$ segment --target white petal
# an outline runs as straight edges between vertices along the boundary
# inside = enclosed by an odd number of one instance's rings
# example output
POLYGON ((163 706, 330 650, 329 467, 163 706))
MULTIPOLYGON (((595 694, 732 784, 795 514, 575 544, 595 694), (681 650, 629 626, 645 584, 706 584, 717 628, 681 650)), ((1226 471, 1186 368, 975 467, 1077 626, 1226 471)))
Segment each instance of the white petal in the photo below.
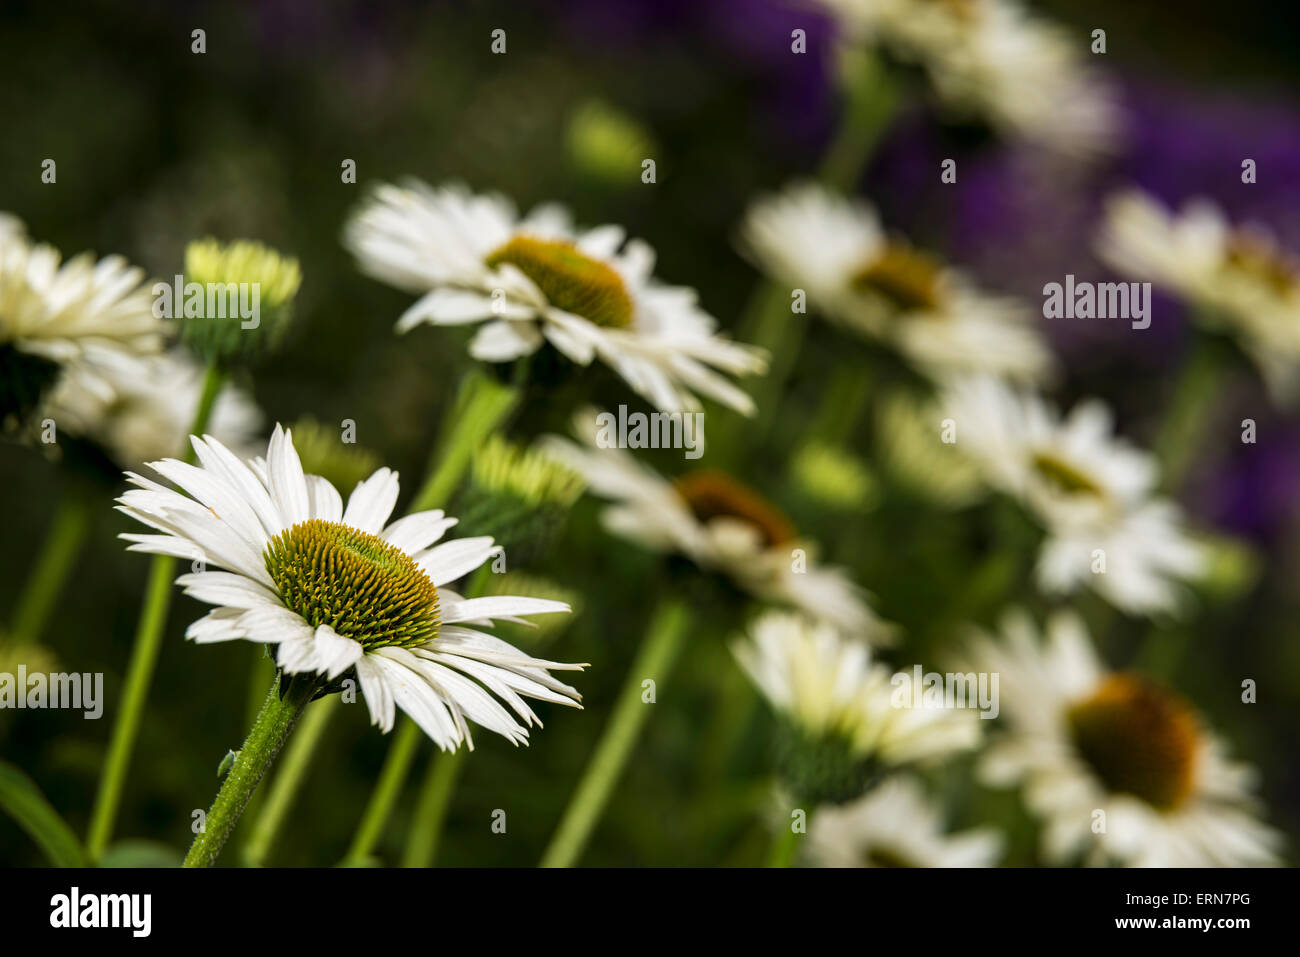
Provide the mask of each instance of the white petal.
POLYGON ((391 523, 384 531, 381 538, 410 555, 414 555, 436 542, 446 531, 457 523, 458 519, 446 517, 442 510, 431 510, 406 516, 391 523))
POLYGON ((416 563, 429 577, 436 587, 453 581, 478 568, 500 550, 492 538, 484 536, 453 540, 435 547, 415 556, 416 563))
POLYGON ((465 600, 457 603, 443 603, 442 620, 446 623, 510 618, 523 615, 570 612, 572 608, 565 602, 520 596, 490 596, 465 600))
POLYGON ((535 352, 542 344, 542 337, 534 323, 494 320, 483 325, 472 339, 469 350, 472 357, 484 362, 507 362, 535 352))
POLYGON ((272 590, 241 575, 216 571, 208 571, 199 573, 185 574, 176 579, 176 583, 184 588, 186 594, 206 603, 248 610, 263 605, 281 605, 280 599, 272 590))
POLYGON ((343 523, 372 534, 379 534, 395 506, 399 493, 398 475, 390 469, 385 467, 379 469, 369 478, 359 483, 350 496, 342 519, 343 523))
POLYGON ((342 520, 343 506, 339 493, 329 481, 318 475, 306 475, 310 505, 309 511, 312 518, 336 523, 342 520))
POLYGON ((392 693, 374 656, 365 655, 356 662, 356 671, 371 718, 371 723, 379 727, 384 734, 392 730, 395 718, 394 699, 392 693))
POLYGON ((292 443, 291 434, 277 424, 269 444, 267 463, 272 496, 287 526, 291 526, 310 519, 310 499, 304 472, 298 455, 292 443))

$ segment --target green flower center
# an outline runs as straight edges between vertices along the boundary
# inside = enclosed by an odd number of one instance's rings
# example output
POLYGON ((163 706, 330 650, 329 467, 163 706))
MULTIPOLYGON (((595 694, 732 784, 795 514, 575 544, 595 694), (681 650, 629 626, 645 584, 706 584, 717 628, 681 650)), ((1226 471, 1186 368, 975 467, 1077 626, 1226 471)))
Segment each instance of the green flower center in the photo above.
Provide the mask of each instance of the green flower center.
POLYGON ((748 524, 757 530, 765 547, 783 544, 793 540, 796 534, 792 523, 777 509, 758 494, 724 473, 713 470, 702 470, 685 474, 674 482, 676 490, 700 522, 705 523, 719 517, 736 519, 748 524))
POLYGON ((367 650, 392 645, 411 648, 437 637, 440 621, 438 589, 407 554, 377 537, 339 523, 313 519, 295 525, 269 542, 264 555, 265 565, 285 605, 313 626, 328 625, 339 634, 360 642, 367 650))
POLYGON ((1141 678, 1123 673, 1109 676, 1091 697, 1072 706, 1067 719, 1075 744, 1083 758, 1110 792, 1133 794, 1161 811, 1176 808, 1191 794, 1200 732, 1196 717, 1185 703, 1141 678))
POLYGON ((1059 491, 1065 494, 1086 494, 1101 498, 1105 496, 1105 490, 1089 476, 1066 461, 1049 452, 1040 452, 1033 455, 1032 464, 1037 473, 1059 491))
POLYGON ((859 292, 874 294, 885 299, 899 312, 936 313, 942 304, 941 279, 942 272, 937 260, 906 246, 891 244, 877 257, 857 272, 851 279, 852 287, 859 292))
POLYGON ((530 279, 556 308, 582 317, 599 326, 614 328, 625 328, 631 325, 635 309, 620 274, 607 264, 585 256, 570 242, 545 240, 524 236, 516 236, 487 256, 485 263, 494 268, 507 263, 516 267, 530 279))

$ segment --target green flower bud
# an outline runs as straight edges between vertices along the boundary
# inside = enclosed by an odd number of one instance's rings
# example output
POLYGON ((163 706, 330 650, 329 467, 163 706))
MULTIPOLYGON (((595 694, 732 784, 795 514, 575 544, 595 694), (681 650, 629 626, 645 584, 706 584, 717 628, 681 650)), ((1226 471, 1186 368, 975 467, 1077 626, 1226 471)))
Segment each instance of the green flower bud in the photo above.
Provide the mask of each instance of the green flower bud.
POLYGON ((878 404, 876 431, 880 457, 891 476, 911 493, 937 505, 956 509, 971 504, 982 496, 983 488, 977 466, 953 444, 945 444, 942 439, 943 419, 934 404, 895 391, 878 404))
POLYGON ((791 465, 791 475, 798 488, 811 499, 821 504, 843 510, 864 510, 875 505, 879 498, 879 490, 874 476, 866 464, 852 454, 829 445, 814 441, 803 446, 797 453, 791 465))
POLYGON ((303 416, 292 425, 293 442, 305 472, 322 476, 346 497, 359 482, 369 477, 381 466, 380 456, 368 448, 343 441, 338 430, 323 424, 309 416, 303 416))
POLYGON ((548 547, 561 531, 569 510, 583 492, 586 484, 576 472, 541 451, 524 449, 494 434, 475 452, 471 461, 469 480, 461 495, 456 513, 460 519, 460 527, 470 534, 490 535, 506 548, 508 556, 525 565, 548 547))
POLYGON ((647 132, 635 119, 599 100, 591 100, 582 104, 570 118, 566 136, 568 152, 575 167, 587 176, 616 185, 631 185, 639 183, 642 161, 655 155, 655 144, 647 132))
POLYGON ((292 317, 292 305, 302 280, 299 263, 260 243, 240 240, 225 246, 210 238, 190 243, 185 252, 185 287, 179 302, 173 302, 173 316, 181 322, 182 337, 200 358, 209 363, 240 364, 268 355, 282 344, 292 317))

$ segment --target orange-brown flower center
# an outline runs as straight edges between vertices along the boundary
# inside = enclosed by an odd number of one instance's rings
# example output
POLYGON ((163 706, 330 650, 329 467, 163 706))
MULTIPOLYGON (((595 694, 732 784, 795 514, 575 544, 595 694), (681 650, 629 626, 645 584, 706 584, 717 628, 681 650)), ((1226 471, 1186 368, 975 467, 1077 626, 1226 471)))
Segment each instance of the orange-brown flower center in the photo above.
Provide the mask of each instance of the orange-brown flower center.
POLYGON ((1170 810, 1179 806, 1192 791, 1200 733, 1199 722, 1190 707, 1179 698, 1135 675, 1119 673, 1108 676, 1090 697, 1074 705, 1068 712, 1068 721, 1076 748, 1109 792, 1133 794, 1159 810, 1170 810))
POLYGON ((857 291, 876 295, 885 299, 899 312, 935 313, 942 302, 942 268, 935 259, 908 246, 891 243, 852 277, 852 285, 857 291))
POLYGON ((585 255, 571 242, 539 239, 527 236, 515 236, 487 256, 485 263, 494 268, 507 263, 519 269, 538 287, 552 305, 603 327, 624 328, 632 324, 634 312, 633 303, 621 276, 610 265, 585 255))
POLYGON ((679 477, 675 482, 675 488, 699 521, 706 523, 716 518, 725 517, 745 522, 758 531, 765 548, 794 540, 796 530, 787 517, 756 492, 724 473, 714 470, 699 470, 679 477))

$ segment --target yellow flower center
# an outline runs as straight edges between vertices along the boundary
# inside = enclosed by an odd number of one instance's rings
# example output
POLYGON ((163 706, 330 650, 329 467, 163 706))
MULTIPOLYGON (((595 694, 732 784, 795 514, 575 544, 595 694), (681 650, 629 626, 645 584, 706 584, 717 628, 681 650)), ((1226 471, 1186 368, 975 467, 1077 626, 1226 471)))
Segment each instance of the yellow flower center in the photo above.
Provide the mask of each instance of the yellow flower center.
POLYGON ((632 324, 634 312, 632 300, 619 273, 607 264, 584 255, 570 242, 546 240, 525 236, 515 236, 487 256, 485 263, 494 268, 507 263, 516 267, 530 279, 556 308, 582 317, 599 326, 624 329, 632 324))
POLYGON ((742 521, 757 530, 765 548, 794 540, 795 530, 789 519, 760 495, 724 473, 714 470, 700 470, 678 477, 674 487, 699 521, 706 523, 718 517, 726 517, 742 521))
POLYGON ((313 626, 328 625, 339 634, 356 640, 368 649, 391 645, 410 647, 425 643, 438 635, 440 620, 438 589, 406 553, 373 535, 339 523, 311 519, 287 529, 269 543, 264 554, 265 565, 285 605, 313 626))
POLYGON ((1192 792, 1200 730, 1194 712, 1180 699, 1134 675, 1119 673, 1108 676, 1092 696, 1074 705, 1068 712, 1068 722, 1078 751, 1109 792, 1132 794, 1162 811, 1177 808, 1192 792))
POLYGON ((936 260, 907 246, 890 243, 882 253, 858 271, 852 278, 852 285, 858 292, 875 294, 885 299, 899 312, 936 313, 943 300, 941 285, 942 269, 936 260))
POLYGON ((1032 465, 1036 472, 1057 490, 1065 494, 1086 494, 1101 498, 1105 496, 1105 490, 1089 476, 1063 459, 1050 452, 1038 452, 1033 455, 1032 465))
POLYGON ((1300 294, 1300 262, 1270 244, 1248 234, 1237 231, 1227 241, 1227 260, 1230 265, 1253 277, 1281 296, 1290 296, 1300 294))

